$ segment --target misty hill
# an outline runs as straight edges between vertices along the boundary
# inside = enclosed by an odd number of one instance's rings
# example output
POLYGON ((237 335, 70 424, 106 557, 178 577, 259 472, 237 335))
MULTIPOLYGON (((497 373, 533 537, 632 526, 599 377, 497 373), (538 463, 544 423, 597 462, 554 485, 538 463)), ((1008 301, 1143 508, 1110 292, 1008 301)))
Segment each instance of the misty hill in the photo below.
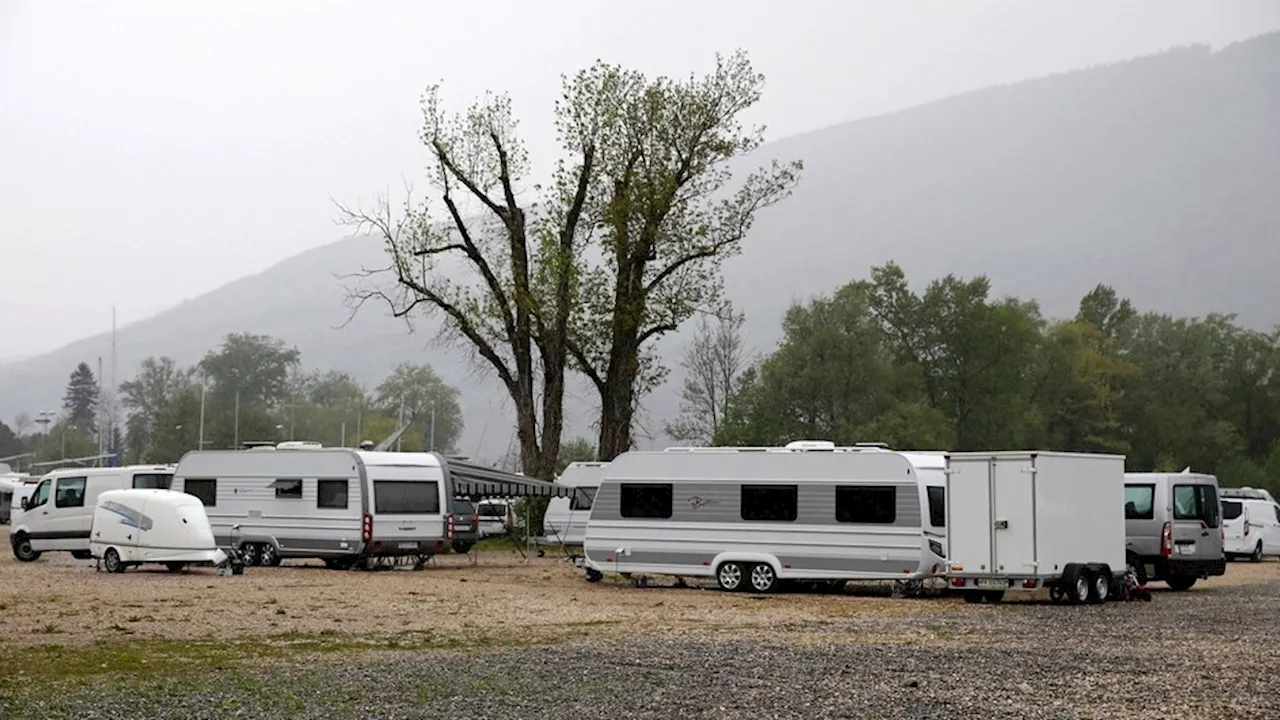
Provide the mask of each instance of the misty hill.
MULTIPOLYGON (((1112 285, 1142 308, 1187 315, 1234 311, 1244 324, 1263 329, 1280 322, 1280 284, 1272 276, 1280 261, 1280 205, 1274 198, 1280 183, 1280 33, 1213 51, 1203 47, 1185 48, 1122 63, 967 94, 889 115, 853 122, 768 144, 751 161, 801 158, 806 166, 801 186, 790 200, 762 214, 741 256, 726 266, 729 293, 747 313, 751 345, 766 352, 778 337, 778 320, 789 304, 866 275, 869 266, 894 259, 918 285, 945 273, 991 276, 996 292, 1039 299, 1048 315, 1070 315, 1079 297, 1099 281, 1112 285)), ((462 353, 449 353, 430 344, 430 327, 408 336, 403 325, 368 307, 345 329, 344 287, 335 275, 382 263, 380 246, 372 239, 347 239, 303 254, 119 331, 119 356, 122 380, 144 356, 168 354, 183 364, 193 362, 230 331, 273 334, 299 346, 306 366, 349 370, 371 385, 401 360, 429 361, 462 390, 467 429, 461 450, 492 458, 504 453, 512 437, 511 419, 495 381, 478 381, 462 353)), ((0 366, 0 418, 57 407, 68 374, 78 361, 109 357, 109 337, 98 335, 40 357, 0 366)), ((647 402, 652 430, 677 409, 678 372, 670 383, 647 402)), ((591 394, 584 391, 569 406, 570 433, 589 433, 591 394)), ((676 366, 679 338, 665 343, 676 366)))

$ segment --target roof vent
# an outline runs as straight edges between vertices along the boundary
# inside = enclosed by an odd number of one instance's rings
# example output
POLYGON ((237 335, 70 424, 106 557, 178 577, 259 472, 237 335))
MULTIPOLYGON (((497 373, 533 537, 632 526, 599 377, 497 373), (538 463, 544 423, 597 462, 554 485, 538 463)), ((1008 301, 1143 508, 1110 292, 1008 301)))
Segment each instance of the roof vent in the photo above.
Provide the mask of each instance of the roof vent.
POLYGON ((822 451, 830 451, 834 450, 835 446, 834 442, 819 440, 800 440, 788 443, 785 448, 791 450, 822 451))

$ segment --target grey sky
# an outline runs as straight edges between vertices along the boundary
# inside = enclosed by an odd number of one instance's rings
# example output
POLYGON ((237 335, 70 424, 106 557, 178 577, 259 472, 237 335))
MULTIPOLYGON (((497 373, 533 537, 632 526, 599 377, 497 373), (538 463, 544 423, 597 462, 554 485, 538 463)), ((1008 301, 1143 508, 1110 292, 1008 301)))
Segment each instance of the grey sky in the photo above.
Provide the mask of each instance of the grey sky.
POLYGON ((769 79, 765 97, 754 116, 774 139, 987 86, 1110 62, 1196 42, 1223 44, 1280 28, 1280 3, 1273 0, 1184 2, 1176 0, 1031 2, 669 1, 474 0, 470 2, 223 2, 213 3, 132 2, 0 2, 0 205, 3 281, 0 303, 0 357, 37 354, 109 327, 113 302, 124 325, 339 236, 330 197, 353 202, 420 176, 418 95, 426 84, 443 79, 448 100, 459 107, 487 89, 511 92, 535 165, 546 167, 555 157, 551 113, 561 75, 603 58, 656 74, 683 75, 710 67, 714 52, 745 48, 769 79))

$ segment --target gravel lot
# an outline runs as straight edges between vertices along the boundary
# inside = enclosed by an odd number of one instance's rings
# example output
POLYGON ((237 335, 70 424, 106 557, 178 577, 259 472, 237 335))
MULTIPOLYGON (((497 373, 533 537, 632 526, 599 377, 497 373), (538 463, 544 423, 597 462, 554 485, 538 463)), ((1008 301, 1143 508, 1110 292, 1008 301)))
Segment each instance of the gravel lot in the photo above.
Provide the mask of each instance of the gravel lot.
POLYGON ((1232 564, 1226 577, 1203 583, 1188 593, 1157 592, 1154 602, 1061 608, 1036 600, 975 607, 952 598, 890 599, 875 587, 842 595, 780 594, 761 598, 690 589, 636 588, 620 583, 589 585, 567 564, 546 558, 523 563, 515 553, 484 553, 474 567, 466 558, 448 558, 421 572, 350 573, 309 567, 253 568, 241 578, 220 578, 207 571, 105 574, 55 554, 28 566, 0 558, 0 657, 9 678, 0 685, 0 718, 299 718, 888 717, 1245 717, 1280 711, 1280 563, 1232 564))

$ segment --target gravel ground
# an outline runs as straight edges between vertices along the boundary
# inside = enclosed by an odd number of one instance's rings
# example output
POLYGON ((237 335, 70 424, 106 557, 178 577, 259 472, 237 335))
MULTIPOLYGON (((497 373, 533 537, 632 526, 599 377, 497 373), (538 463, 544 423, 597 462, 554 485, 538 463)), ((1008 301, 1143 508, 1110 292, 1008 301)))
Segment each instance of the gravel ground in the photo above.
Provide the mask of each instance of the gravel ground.
MULTIPOLYGON (((551 644, 482 642, 466 650, 342 651, 279 654, 203 665, 199 672, 121 673, 105 667, 95 674, 34 682, 36 668, 15 667, 52 643, 104 647, 97 632, 54 634, 9 631, 0 637, 0 658, 9 658, 9 682, 0 683, 0 718, 395 718, 796 717, 1187 718, 1265 717, 1280 710, 1280 563, 1233 564, 1227 574, 1185 593, 1158 591, 1152 602, 1064 608, 1034 601, 991 606, 966 605, 954 599, 895 600, 854 596, 773 595, 761 599, 709 591, 587 586, 578 574, 549 561, 518 567, 501 557, 482 559, 481 567, 358 575, 287 568, 257 571, 241 589, 282 596, 289 588, 301 597, 338 597, 357 607, 367 600, 432 587, 432 598, 374 613, 378 621, 354 620, 352 633, 378 632, 375 626, 449 606, 448 589, 459 591, 476 616, 427 617, 432 626, 494 623, 505 612, 503 638, 542 642, 544 610, 575 625, 551 644)), ((0 604, 13 602, 26 584, 79 582, 79 593, 62 586, 56 607, 106 607, 113 593, 133 591, 116 576, 96 575, 72 564, 15 567, 0 560, 0 604)), ((192 575, 138 575, 145 587, 181 590, 198 607, 224 605, 233 580, 192 575)), ((236 638, 259 624, 256 606, 246 605, 215 628, 214 636, 236 638)), ((114 638, 113 643, 186 638, 190 628, 146 622, 148 640, 114 638)), ((29 601, 18 608, 19 624, 34 622, 29 601)))

